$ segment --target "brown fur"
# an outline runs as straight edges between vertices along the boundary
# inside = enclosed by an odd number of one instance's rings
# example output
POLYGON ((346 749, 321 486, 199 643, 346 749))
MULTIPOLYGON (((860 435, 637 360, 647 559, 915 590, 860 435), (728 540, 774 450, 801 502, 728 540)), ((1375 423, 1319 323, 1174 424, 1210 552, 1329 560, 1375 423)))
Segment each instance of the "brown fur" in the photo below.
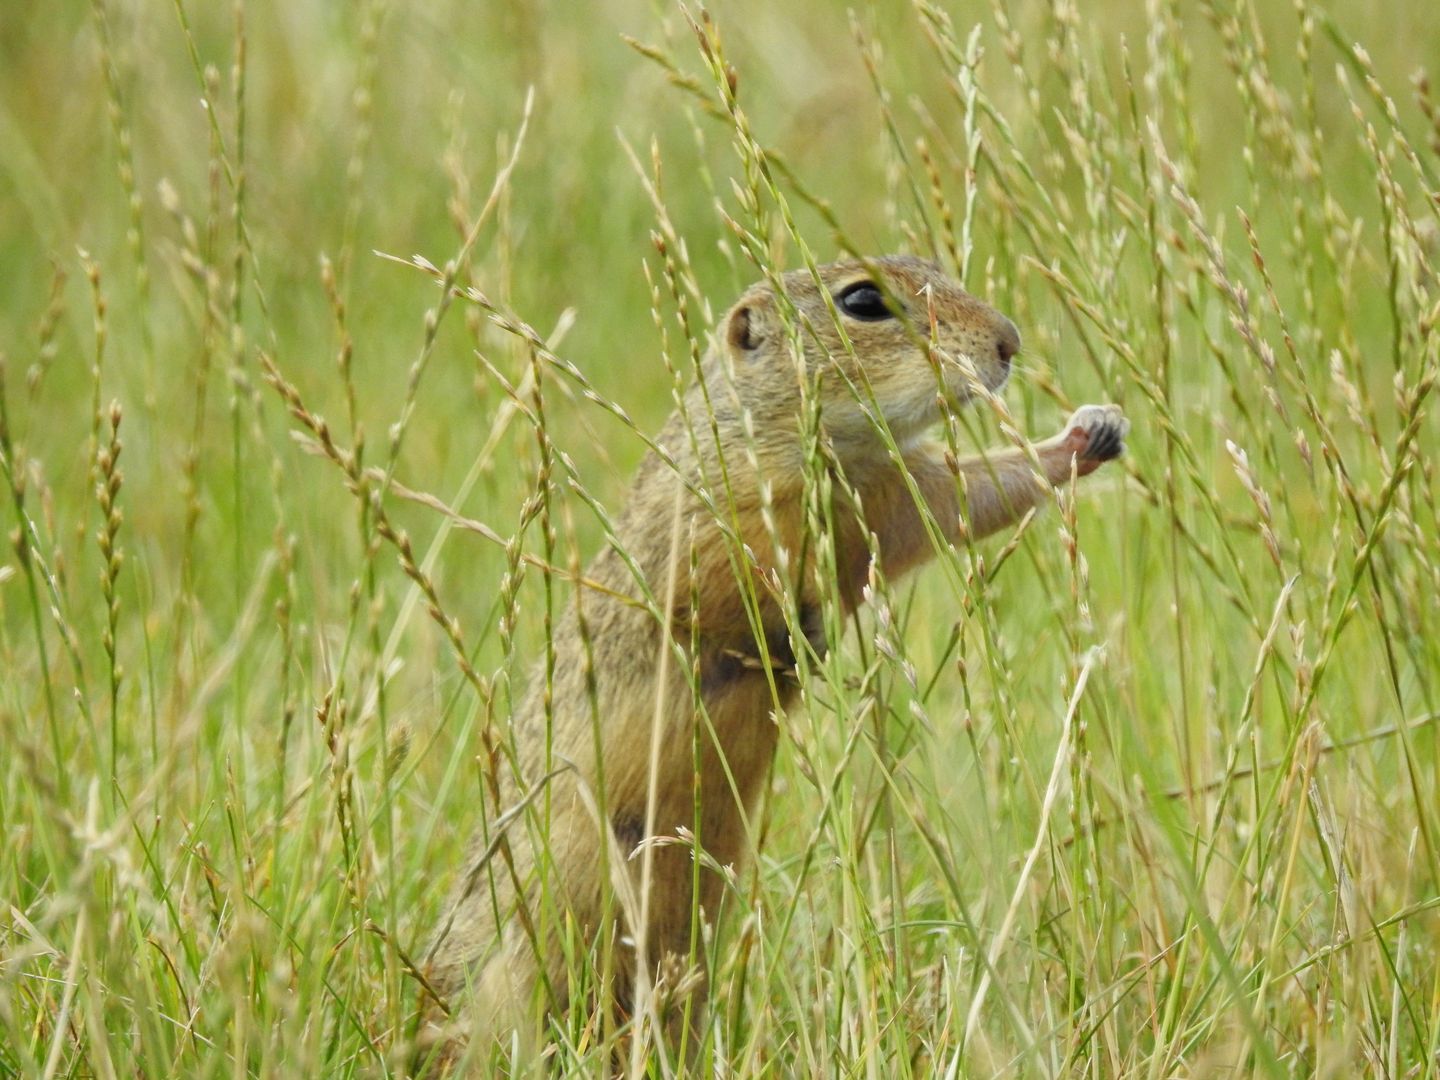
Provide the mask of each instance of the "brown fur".
POLYGON ((657 441, 670 462, 652 453, 638 473, 616 535, 643 578, 644 589, 613 546, 598 555, 585 577, 617 595, 585 586, 556 630, 553 691, 548 704, 538 677, 512 718, 520 779, 503 777, 502 810, 533 798, 508 824, 504 851, 491 835, 480 834, 431 952, 429 979, 456 1008, 449 1037, 531 1035, 543 1009, 568 1005, 562 940, 566 926, 582 946, 613 932, 616 999, 622 1013, 634 1008, 633 987, 697 961, 692 918, 715 919, 723 889, 720 875, 702 869, 696 896, 690 846, 652 846, 648 897, 640 901, 644 857, 627 858, 652 828, 660 836, 691 828, 708 859, 723 866, 741 865, 752 842, 748 816, 769 773, 778 735, 773 715, 796 694, 793 666, 799 649, 825 650, 819 623, 822 591, 805 525, 801 394, 807 382, 819 396, 822 434, 836 482, 832 514, 839 595, 846 610, 858 603, 872 558, 865 531, 877 537, 880 567, 891 580, 934 555, 926 513, 947 541, 992 533, 1046 500, 1049 488, 1122 452, 1125 423, 1115 406, 1088 406, 1075 413, 1061 435, 1035 446, 1044 483, 1026 453, 1012 448, 956 463, 963 485, 924 432, 940 419, 940 377, 952 403, 970 398, 974 379, 998 390, 1020 341, 1012 323, 953 284, 934 264, 905 256, 821 266, 820 277, 832 298, 854 282, 881 279, 890 303, 904 305, 905 317, 865 322, 841 313, 847 349, 825 297, 805 271, 786 275, 782 284, 801 327, 802 359, 798 364, 777 297, 766 284, 750 288, 726 316, 684 410, 672 417, 657 441), (871 418, 882 413, 926 510, 918 505, 871 418), (792 632, 770 585, 783 578, 800 617, 792 632), (621 886, 608 921, 602 915, 605 876, 621 886), (650 609, 624 600, 648 593, 668 624, 668 635, 650 609), (648 807, 653 730, 656 806, 648 807), (637 971, 635 951, 642 937, 647 961, 637 971), (530 790, 557 767, 545 791, 530 790), (643 902, 644 926, 630 925, 643 902), (769 485, 767 523, 761 485, 769 485))

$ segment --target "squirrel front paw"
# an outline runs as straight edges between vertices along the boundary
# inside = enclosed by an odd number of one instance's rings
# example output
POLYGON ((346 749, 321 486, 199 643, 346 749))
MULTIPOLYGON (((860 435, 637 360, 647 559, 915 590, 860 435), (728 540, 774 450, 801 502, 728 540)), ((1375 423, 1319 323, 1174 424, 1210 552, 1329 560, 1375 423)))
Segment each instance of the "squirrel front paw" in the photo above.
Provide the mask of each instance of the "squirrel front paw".
POLYGON ((1058 449, 1064 454, 1067 465, 1072 455, 1076 460, 1077 475, 1087 475, 1105 462, 1119 457, 1125 450, 1124 440, 1130 425, 1119 405, 1085 405, 1076 410, 1069 419, 1061 435, 1057 437, 1058 449))

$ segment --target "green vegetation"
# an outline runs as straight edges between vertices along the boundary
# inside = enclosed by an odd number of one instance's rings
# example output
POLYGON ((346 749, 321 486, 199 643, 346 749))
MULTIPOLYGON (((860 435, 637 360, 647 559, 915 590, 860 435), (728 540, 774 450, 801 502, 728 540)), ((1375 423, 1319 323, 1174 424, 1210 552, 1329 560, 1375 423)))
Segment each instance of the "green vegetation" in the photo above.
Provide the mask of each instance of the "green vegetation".
MULTIPOLYGON (((1021 327, 1026 347, 1006 400, 1016 429, 1045 437, 1076 402, 1119 401, 1133 422, 1129 457, 1029 524, 889 587, 806 684, 806 706, 785 718, 761 856, 738 872, 730 914, 708 945, 716 998, 704 1055, 736 1076, 1435 1075, 1440 1072, 1440 512, 1436 491, 1440 349, 1440 104, 1416 69, 1440 56, 1440 20, 1430 3, 1210 3, 958 5, 727 2, 698 31, 670 3, 349 5, 55 0, 0 16, 0 674, 0 1076, 381 1076, 405 1071, 423 954, 483 800, 482 731, 500 731, 578 567, 604 542, 596 505, 618 509, 630 473, 725 304, 768 268, 855 250, 929 253, 1021 327), (436 276, 485 297, 441 293, 436 276)), ((578 1015, 556 1026, 559 1071, 602 1077, 612 1061, 578 1015)), ((1004 417, 967 413, 954 433, 962 447, 1011 439, 1004 417)))

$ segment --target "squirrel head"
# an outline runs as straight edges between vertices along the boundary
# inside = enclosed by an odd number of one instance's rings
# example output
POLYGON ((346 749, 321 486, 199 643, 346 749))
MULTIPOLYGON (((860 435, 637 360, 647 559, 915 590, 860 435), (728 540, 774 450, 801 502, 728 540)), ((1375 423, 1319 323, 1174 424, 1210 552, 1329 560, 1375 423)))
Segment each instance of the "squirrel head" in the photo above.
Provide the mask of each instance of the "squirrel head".
POLYGON ((1021 342, 1014 323, 965 291, 932 262, 909 256, 887 256, 865 260, 845 260, 819 266, 819 282, 806 270, 782 276, 783 300, 767 282, 751 287, 728 312, 719 328, 719 343, 732 370, 740 405, 758 416, 778 419, 777 413, 798 411, 801 378, 819 388, 824 429, 837 444, 853 441, 874 442, 874 413, 882 415, 897 441, 910 441, 941 418, 941 400, 960 405, 973 396, 977 382, 992 391, 1004 385, 1021 342))

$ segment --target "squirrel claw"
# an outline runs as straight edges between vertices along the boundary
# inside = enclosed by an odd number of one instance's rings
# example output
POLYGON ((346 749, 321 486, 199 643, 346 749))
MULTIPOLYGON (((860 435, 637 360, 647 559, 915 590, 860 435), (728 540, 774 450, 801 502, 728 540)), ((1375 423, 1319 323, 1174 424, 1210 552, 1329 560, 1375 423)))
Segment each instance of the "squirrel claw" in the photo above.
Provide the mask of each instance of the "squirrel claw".
POLYGON ((1118 405, 1084 405, 1074 412, 1067 422, 1062 440, 1066 449, 1076 456, 1082 473, 1092 471, 1102 463, 1120 457, 1125 451, 1124 440, 1131 426, 1118 405))

